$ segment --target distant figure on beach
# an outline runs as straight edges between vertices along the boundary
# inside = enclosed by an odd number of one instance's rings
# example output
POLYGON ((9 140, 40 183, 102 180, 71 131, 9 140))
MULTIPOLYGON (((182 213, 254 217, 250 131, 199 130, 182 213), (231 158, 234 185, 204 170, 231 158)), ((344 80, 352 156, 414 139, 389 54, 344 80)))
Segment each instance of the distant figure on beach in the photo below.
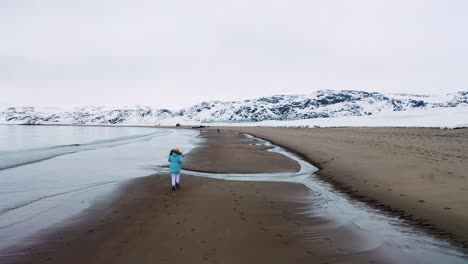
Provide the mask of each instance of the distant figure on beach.
POLYGON ((217 129, 218 135, 220 133, 220 129, 217 129))
POLYGON ((181 166, 183 161, 183 157, 182 152, 181 152, 179 147, 175 147, 175 148, 171 150, 168 160, 169 163, 170 161, 170 171, 172 183, 172 190, 175 190, 176 188, 180 188, 180 173, 182 168, 181 166))

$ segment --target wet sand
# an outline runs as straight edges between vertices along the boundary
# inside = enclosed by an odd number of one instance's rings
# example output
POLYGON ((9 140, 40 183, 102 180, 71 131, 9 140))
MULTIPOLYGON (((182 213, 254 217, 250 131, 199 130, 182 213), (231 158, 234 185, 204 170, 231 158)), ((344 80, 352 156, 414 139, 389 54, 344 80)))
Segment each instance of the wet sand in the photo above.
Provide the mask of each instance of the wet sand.
POLYGON ((262 263, 386 263, 381 261, 383 253, 379 248, 364 252, 354 253, 360 250, 359 245, 350 232, 337 228, 330 228, 331 222, 319 217, 309 218, 295 214, 302 212, 300 200, 308 191, 299 184, 236 182, 185 176, 183 189, 173 192, 167 189, 167 176, 152 176, 133 181, 122 190, 125 195, 112 202, 104 202, 85 213, 86 220, 56 230, 44 240, 48 243, 28 249, 31 253, 12 263, 262 263))
POLYGON ((423 128, 335 128, 313 129, 287 128, 240 128, 226 127, 226 129, 249 133, 287 148, 303 156, 320 168, 319 175, 355 197, 395 211, 404 211, 400 214, 405 218, 412 220, 427 228, 438 230, 437 233, 468 246, 468 183, 468 129, 451 130, 423 128))
POLYGON ((184 169, 195 171, 200 171, 216 173, 260 173, 295 172, 300 171, 300 166, 297 162, 286 157, 278 153, 266 152, 267 147, 248 142, 242 134, 226 132, 219 134, 214 130, 204 130, 205 132, 200 136, 206 140, 203 145, 193 150, 191 154, 186 157, 184 163, 184 169))
MULTIPOLYGON (((32 239, 36 244, 23 244, 12 250, 24 254, 19 257, 0 257, 0 263, 189 263, 395 263, 384 246, 370 243, 351 230, 311 211, 309 190, 300 184, 283 183, 226 181, 182 175, 182 188, 174 192, 169 189, 169 175, 154 175, 129 181, 112 197, 104 197, 92 207, 59 227, 46 231, 32 239)), ((278 162, 276 154, 257 149, 262 154, 275 160, 278 170, 286 171, 293 169, 291 161, 278 162)), ((211 148, 202 148, 187 155, 187 164, 195 160, 195 155, 202 156, 211 152, 211 148)), ((197 170, 217 171, 220 164, 203 164, 203 168, 190 165, 197 170)), ((256 167, 255 172, 270 171, 269 163, 256 167)), ((238 152, 238 146, 223 146, 224 152, 238 152)), ((248 164, 237 163, 240 168, 252 166, 247 159, 248 164)), ((232 135, 225 134, 228 141, 232 135)))

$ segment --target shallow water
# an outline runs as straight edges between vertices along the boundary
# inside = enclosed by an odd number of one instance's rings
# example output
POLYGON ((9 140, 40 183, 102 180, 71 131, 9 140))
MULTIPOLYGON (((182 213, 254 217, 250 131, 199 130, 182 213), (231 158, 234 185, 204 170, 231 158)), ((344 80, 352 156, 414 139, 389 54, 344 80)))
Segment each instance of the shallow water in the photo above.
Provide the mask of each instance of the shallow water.
POLYGON ((197 142, 195 131, 143 128, 109 127, 58 127, 0 126, 0 139, 4 139, 0 146, 9 148, 0 149, 0 164, 5 165, 0 170, 0 251, 39 231, 58 223, 89 207, 96 198, 111 193, 121 181, 152 174, 161 166, 166 164, 169 150, 177 145, 186 152, 193 148, 197 142), (55 136, 68 132, 59 139, 55 136), (12 139, 9 143, 3 141, 12 139))
MULTIPOLYGON (((330 219, 334 229, 346 229, 350 231, 362 240, 360 245, 345 245, 347 254, 357 254, 369 251, 383 249, 387 252, 387 257, 391 263, 468 263, 468 257, 457 248, 442 240, 415 228, 404 220, 370 207, 363 202, 352 200, 347 196, 338 191, 332 186, 314 174, 318 169, 306 161, 282 148, 275 146, 269 142, 247 135, 247 139, 253 144, 259 144, 274 147, 268 151, 278 152, 298 162, 301 166, 300 171, 295 173, 282 173, 268 174, 264 173, 252 174, 222 174, 185 171, 186 174, 197 176, 228 180, 253 181, 277 181, 299 183, 310 189, 310 196, 301 201, 303 213, 311 217, 319 217, 330 219)), ((315 239, 305 234, 299 234, 305 242, 315 239)))
POLYGON ((3 170, 49 159, 59 156, 78 152, 97 149, 107 147, 113 147, 138 142, 158 136, 168 135, 172 131, 140 128, 124 128, 118 129, 110 127, 103 127, 99 128, 93 127, 65 127, 56 127, 58 131, 54 131, 54 127, 7 126, 0 126, 0 170, 3 170))

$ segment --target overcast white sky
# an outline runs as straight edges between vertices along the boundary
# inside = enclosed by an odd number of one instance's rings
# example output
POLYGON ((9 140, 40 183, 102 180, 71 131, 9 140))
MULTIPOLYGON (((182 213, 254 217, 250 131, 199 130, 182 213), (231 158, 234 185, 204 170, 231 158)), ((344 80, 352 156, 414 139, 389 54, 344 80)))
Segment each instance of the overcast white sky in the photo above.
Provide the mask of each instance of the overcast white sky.
POLYGON ((168 1, 150 0, 0 0, 0 103, 11 105, 102 105, 141 104, 175 109, 205 100, 234 100, 276 94, 296 94, 309 93, 321 89, 351 89, 383 92, 444 93, 468 89, 468 0, 234 0, 172 0, 168 1))

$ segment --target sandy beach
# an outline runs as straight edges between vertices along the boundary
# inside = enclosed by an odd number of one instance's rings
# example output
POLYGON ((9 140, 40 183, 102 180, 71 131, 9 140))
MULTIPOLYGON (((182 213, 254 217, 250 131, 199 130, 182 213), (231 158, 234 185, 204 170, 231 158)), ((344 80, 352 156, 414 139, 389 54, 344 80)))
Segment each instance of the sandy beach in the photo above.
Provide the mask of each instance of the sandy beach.
POLYGON ((103 202, 87 211, 78 222, 55 230, 43 238, 43 244, 27 249, 31 252, 19 258, 10 258, 11 263, 392 263, 384 261, 384 249, 378 249, 357 253, 347 253, 347 251, 358 251, 361 246, 351 232, 340 228, 334 228, 331 222, 319 217, 311 219, 296 214, 302 211, 300 201, 308 190, 297 184, 236 182, 185 176, 183 190, 173 192, 168 190, 166 177, 152 176, 134 181, 122 190, 126 195, 110 202, 103 202))
MULTIPOLYGON (((341 223, 310 206, 311 190, 301 184, 280 182, 230 181, 183 175, 181 190, 171 191, 168 174, 157 174, 127 181, 110 197, 103 197, 79 215, 53 228, 46 230, 11 249, 11 254, 0 256, 0 263, 415 263, 415 259, 396 248, 373 240, 354 226, 341 223)), ((433 146, 432 151, 458 151, 458 144, 450 145, 445 140, 465 140, 466 131, 461 130, 445 131, 425 130, 421 131, 369 129, 329 129, 321 131, 297 129, 243 128, 245 132, 267 139, 291 149, 312 160, 321 168, 320 175, 357 197, 375 204, 401 199, 399 208, 414 215, 413 219, 424 219, 417 223, 433 223, 441 228, 449 224, 455 225, 442 232, 446 238, 463 239, 465 230, 462 223, 464 211, 455 202, 440 194, 426 197, 433 186, 425 186, 423 178, 411 176, 415 171, 405 172, 404 165, 422 158, 412 152, 417 140, 426 150, 438 142, 439 148, 433 146), (391 142, 396 144, 402 133, 414 133, 413 143, 407 141, 393 147, 395 153, 385 153, 391 142), (437 210, 422 210, 437 203, 450 203, 450 209, 443 208, 444 215, 437 215, 437 210), (370 166, 377 173, 377 165, 384 169, 376 176, 368 171, 370 166), (420 194, 424 202, 410 202, 420 194), (339 179, 347 179, 351 182, 359 180, 359 184, 353 185, 339 179), (406 185, 399 182, 404 175, 408 178, 406 185), (392 198, 391 193, 398 193, 398 198, 392 198), (418 135, 426 131, 425 139, 418 135), (401 150, 397 146, 408 146, 401 150)), ((279 154, 267 151, 267 147, 253 144, 240 133, 207 129, 200 135, 206 141, 186 156, 184 168, 196 171, 231 173, 254 173, 295 172, 300 168, 297 162, 279 154)), ((457 188, 463 188, 463 178, 458 175, 457 188)), ((456 166, 450 166, 452 174, 456 172, 456 166)), ((458 196, 459 201, 467 196, 458 196)))
POLYGON ((200 171, 216 173, 266 173, 289 172, 297 172, 300 168, 298 163, 278 153, 267 152, 268 147, 257 145, 248 144, 242 134, 236 133, 226 133, 218 134, 216 130, 209 130, 204 132, 201 136, 206 140, 203 145, 195 149, 193 154, 188 155, 184 163, 184 168, 193 171, 200 171))
MULTIPOLYGON (((22 245, 11 250, 21 254, 1 257, 1 263, 392 263, 387 247, 376 245, 370 246, 362 244, 359 236, 345 226, 338 225, 331 220, 312 213, 304 214, 310 190, 299 184, 289 183, 228 181, 182 175, 182 189, 172 192, 169 187, 169 177, 165 174, 145 177, 129 181, 112 197, 105 197, 77 217, 60 226, 44 232, 31 239, 35 243, 22 245)), ((210 142, 187 155, 187 166, 197 170, 218 171, 237 155, 244 155, 247 142, 238 134, 225 132, 220 136, 212 130, 203 135, 210 142), (229 153, 224 156, 225 161, 218 163, 200 163, 201 167, 196 165, 200 156, 214 155, 213 151, 229 153), (213 144, 218 145, 217 151, 206 147, 213 144)), ((295 171, 298 165, 293 161, 261 148, 250 149, 252 157, 263 156, 264 160, 273 159, 277 171, 295 171)), ((238 169, 230 172, 245 172, 245 167, 254 166, 248 159, 235 159, 235 163, 238 169)), ((271 167, 266 163, 261 163, 248 171, 257 172, 271 172, 271 167)))
POLYGON ((353 196, 388 209, 403 211, 402 216, 428 228, 438 229, 437 233, 468 246, 468 227, 466 223, 468 219, 468 135, 468 129, 457 129, 453 130, 424 128, 336 128, 314 129, 288 128, 239 128, 223 128, 252 134, 287 148, 299 154, 320 168, 319 175, 353 196))

